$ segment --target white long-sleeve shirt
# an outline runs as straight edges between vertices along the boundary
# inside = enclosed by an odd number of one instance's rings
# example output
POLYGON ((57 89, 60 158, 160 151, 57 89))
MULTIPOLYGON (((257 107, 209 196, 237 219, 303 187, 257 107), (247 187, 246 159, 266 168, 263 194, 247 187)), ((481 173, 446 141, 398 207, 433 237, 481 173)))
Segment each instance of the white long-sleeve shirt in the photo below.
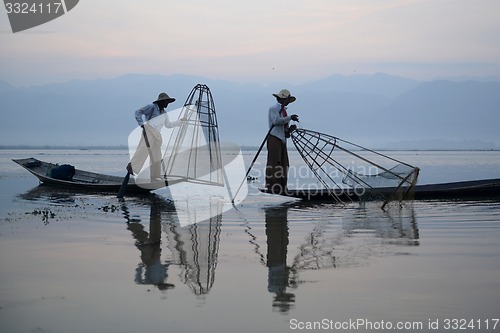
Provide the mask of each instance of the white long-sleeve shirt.
POLYGON ((163 126, 168 128, 172 128, 181 124, 181 120, 177 120, 172 122, 169 121, 168 114, 164 111, 162 112, 156 103, 152 103, 145 106, 135 111, 135 117, 139 126, 143 126, 146 122, 157 131, 160 131, 163 126))
MULTIPOLYGON (((280 113, 282 107, 280 103, 277 103, 269 108, 269 115, 268 120, 270 129, 273 124, 274 128, 271 130, 270 134, 280 139, 286 144, 286 140, 284 126, 287 123, 291 121, 291 117, 292 116, 288 115, 284 118, 280 113)), ((285 106, 285 110, 287 109, 285 106)))

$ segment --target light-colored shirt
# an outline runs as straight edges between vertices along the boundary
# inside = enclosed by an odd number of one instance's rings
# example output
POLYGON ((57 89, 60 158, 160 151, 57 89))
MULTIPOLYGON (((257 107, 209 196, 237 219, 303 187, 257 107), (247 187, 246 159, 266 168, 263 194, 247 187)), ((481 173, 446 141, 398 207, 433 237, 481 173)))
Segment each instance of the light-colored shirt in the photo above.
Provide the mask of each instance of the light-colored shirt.
MULTIPOLYGON (((287 123, 291 121, 291 117, 292 116, 288 115, 284 118, 280 113, 282 107, 280 103, 277 103, 269 108, 269 115, 268 120, 270 129, 273 124, 274 128, 271 130, 270 134, 280 139, 286 144, 286 140, 284 126, 287 123)), ((287 109, 285 106, 285 110, 287 109)))
POLYGON ((161 111, 156 103, 152 103, 145 106, 135 111, 135 117, 139 126, 143 126, 146 122, 159 132, 163 126, 168 128, 172 128, 181 124, 181 120, 170 122, 167 114, 165 111, 161 111))

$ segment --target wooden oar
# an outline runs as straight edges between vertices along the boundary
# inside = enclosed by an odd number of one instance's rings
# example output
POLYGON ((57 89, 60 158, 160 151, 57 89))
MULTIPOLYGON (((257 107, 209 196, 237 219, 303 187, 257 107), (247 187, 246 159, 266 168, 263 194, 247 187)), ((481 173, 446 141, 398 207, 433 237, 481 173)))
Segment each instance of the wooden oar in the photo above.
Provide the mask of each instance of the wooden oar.
POLYGON ((127 172, 126 176, 125 176, 121 185, 119 191, 117 195, 117 198, 123 198, 130 178, 130 174, 131 173, 127 172))
MULTIPOLYGON (((119 191, 117 195, 117 198, 123 198, 129 181, 131 173, 127 171, 127 173, 123 180, 123 181, 120 187, 119 191)), ((140 126, 142 127, 143 136, 145 140, 146 145, 148 149, 149 150, 150 150, 150 146, 144 126, 140 126)))

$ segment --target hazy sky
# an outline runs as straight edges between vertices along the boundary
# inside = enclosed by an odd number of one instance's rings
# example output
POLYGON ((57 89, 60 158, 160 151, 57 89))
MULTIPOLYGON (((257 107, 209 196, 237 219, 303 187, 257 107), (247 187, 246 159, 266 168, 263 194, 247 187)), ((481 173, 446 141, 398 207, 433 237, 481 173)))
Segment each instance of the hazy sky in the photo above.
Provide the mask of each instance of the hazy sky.
POLYGON ((500 76, 500 0, 255 0, 251 1, 223 0, 202 1, 198 0, 169 1, 165 0, 81 0, 74 9, 58 19, 24 32, 12 34, 5 9, 0 11, 0 79, 15 85, 27 85, 79 79, 109 78, 129 73, 187 74, 245 82, 266 83, 276 81, 299 83, 335 74, 368 74, 380 72, 420 79, 430 79, 441 76, 500 76))

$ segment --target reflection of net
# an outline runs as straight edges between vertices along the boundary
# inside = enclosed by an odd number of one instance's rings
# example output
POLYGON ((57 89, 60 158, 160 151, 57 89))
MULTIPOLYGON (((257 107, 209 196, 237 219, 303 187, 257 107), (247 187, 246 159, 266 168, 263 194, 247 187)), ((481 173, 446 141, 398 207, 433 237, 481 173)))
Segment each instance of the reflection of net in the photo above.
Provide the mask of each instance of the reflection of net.
MULTIPOLYGON (((221 215, 217 215, 206 221, 183 228, 168 224, 164 225, 166 234, 169 241, 169 247, 172 252, 173 259, 173 263, 180 266, 181 270, 180 276, 183 283, 189 286, 192 291, 197 295, 201 295, 208 294, 214 283, 219 248, 221 224, 221 215)), ((221 214, 220 208, 216 207, 221 214)))
POLYGON ((385 210, 375 209, 367 203, 366 205, 356 205, 351 208, 341 210, 341 229, 338 224, 327 222, 318 222, 300 247, 300 250, 293 260, 293 269, 298 272, 306 270, 318 270, 322 269, 359 267, 369 265, 374 257, 407 253, 403 247, 419 246, 419 231, 417 225, 413 208, 410 204, 403 207, 392 207, 385 210))
POLYGON ((326 231, 321 228, 321 225, 317 225, 307 237, 305 242, 300 247, 300 252, 295 258, 293 268, 296 270, 316 270, 321 269, 336 268, 336 258, 334 248, 336 247, 333 245, 337 238, 328 239, 326 236, 326 231))
POLYGON ((215 107, 211 93, 207 86, 198 84, 191 92, 187 99, 179 116, 186 119, 181 126, 174 128, 170 137, 163 159, 164 174, 170 180, 180 179, 190 181, 222 186, 224 185, 217 119, 215 111, 215 107))
POLYGON ((304 129, 296 129, 291 136, 293 142, 299 153, 322 185, 338 202, 347 197, 351 199, 355 196, 364 200, 373 199, 380 199, 385 200, 384 205, 390 200, 397 199, 401 200, 407 198, 411 193, 417 181, 419 169, 410 165, 374 151, 335 137, 326 134, 304 129))

